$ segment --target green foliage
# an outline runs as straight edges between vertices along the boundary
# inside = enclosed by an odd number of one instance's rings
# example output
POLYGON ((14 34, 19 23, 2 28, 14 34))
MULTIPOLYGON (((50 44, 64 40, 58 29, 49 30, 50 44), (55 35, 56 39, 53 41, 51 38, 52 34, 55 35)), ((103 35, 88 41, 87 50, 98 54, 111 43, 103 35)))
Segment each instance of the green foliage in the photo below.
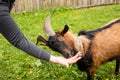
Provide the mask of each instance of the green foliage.
MULTIPOLYGON (((76 35, 81 30, 91 30, 100 27, 110 21, 116 18, 120 18, 120 5, 115 5, 111 6, 108 6, 91 8, 87 9, 78 9, 62 8, 50 9, 33 11, 31 12, 25 12, 17 14, 12 14, 13 17, 16 22, 21 30, 24 34, 30 41, 34 43, 36 42, 36 38, 38 34, 38 33, 42 35, 47 38, 43 32, 42 29, 43 24, 44 20, 47 16, 55 10, 56 10, 55 14, 52 16, 51 21, 52 26, 55 31, 58 30, 63 29, 63 28, 65 24, 69 25, 71 31, 76 35)), ((87 75, 86 74, 86 73, 79 71, 76 64, 70 65, 69 69, 65 67, 60 65, 51 63, 41 60, 36 59, 21 51, 12 46, 4 39, 2 35, 0 35, 0 45, 1 43, 0 50, 0 80, 86 80, 87 75)), ((120 75, 116 76, 114 75, 115 61, 111 61, 113 62, 109 62, 103 65, 96 71, 95 80, 118 80, 120 77, 120 75)), ((49 52, 53 55, 59 55, 58 53, 53 51, 46 47, 40 46, 39 44, 39 47, 49 52)))

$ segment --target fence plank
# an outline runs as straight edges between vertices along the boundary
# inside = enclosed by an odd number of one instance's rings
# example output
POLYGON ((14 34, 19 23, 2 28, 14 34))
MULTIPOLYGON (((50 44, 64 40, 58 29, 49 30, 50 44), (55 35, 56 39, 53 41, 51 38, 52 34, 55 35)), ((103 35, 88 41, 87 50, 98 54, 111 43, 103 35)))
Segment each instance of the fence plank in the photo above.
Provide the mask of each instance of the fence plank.
POLYGON ((120 4, 120 0, 16 0, 15 5, 12 11, 13 12, 17 12, 30 11, 34 9, 42 9, 50 7, 50 8, 54 7, 63 6, 75 8, 80 8, 94 6, 106 4, 120 4))

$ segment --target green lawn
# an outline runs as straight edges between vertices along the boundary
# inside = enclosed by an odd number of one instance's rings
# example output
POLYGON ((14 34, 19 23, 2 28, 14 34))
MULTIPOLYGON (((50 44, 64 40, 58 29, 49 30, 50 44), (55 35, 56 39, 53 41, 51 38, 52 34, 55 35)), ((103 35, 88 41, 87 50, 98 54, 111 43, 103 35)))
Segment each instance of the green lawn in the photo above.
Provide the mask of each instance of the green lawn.
MULTIPOLYGON (((60 8, 48 9, 44 10, 40 10, 29 12, 25 12, 18 14, 12 14, 12 15, 14 19, 17 23, 19 27, 24 34, 28 39, 34 43, 36 43, 36 38, 38 34, 40 34, 46 37, 42 30, 43 23, 45 18, 54 10, 56 10, 55 14, 52 16, 51 21, 52 26, 55 31, 63 28, 65 24, 68 24, 70 28, 70 31, 77 35, 77 33, 81 30, 91 30, 100 27, 110 21, 116 18, 120 18, 120 5, 111 5, 113 6, 98 7, 86 9, 78 9, 60 8)), ((76 64, 70 65, 69 69, 65 67, 60 65, 51 63, 41 60, 36 59, 10 45, 3 37, 1 34, 0 37, 0 80, 86 80, 86 73, 79 71, 76 64)), ((120 75, 116 76, 114 75, 115 61, 111 62, 107 62, 109 63, 103 65, 96 71, 95 80, 116 80, 120 79, 120 75)), ((46 47, 40 46, 39 44, 39 47, 49 52, 53 55, 58 55, 58 53, 53 51, 46 47)))

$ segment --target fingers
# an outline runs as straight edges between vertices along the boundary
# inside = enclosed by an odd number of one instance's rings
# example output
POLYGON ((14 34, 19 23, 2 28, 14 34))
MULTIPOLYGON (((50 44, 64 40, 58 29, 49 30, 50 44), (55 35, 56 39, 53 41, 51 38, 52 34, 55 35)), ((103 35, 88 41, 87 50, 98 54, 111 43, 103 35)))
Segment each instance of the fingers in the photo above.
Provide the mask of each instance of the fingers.
POLYGON ((79 57, 74 61, 76 62, 82 58, 80 57, 79 57))
POLYGON ((68 63, 71 64, 75 63, 80 59, 82 58, 80 57, 74 59, 70 59, 68 63))
POLYGON ((70 64, 76 63, 80 58, 81 60, 81 52, 78 52, 76 55, 70 58, 66 59, 66 58, 62 56, 56 57, 55 56, 51 56, 50 61, 51 62, 58 64, 65 65, 63 66, 69 67, 69 63, 70 64))
POLYGON ((81 56, 81 52, 79 52, 74 56, 70 58, 73 59, 80 58, 81 56))
POLYGON ((80 58, 81 60, 81 52, 78 52, 76 55, 68 59, 68 63, 71 64, 76 63, 80 58))
POLYGON ((81 56, 81 52, 79 52, 74 56, 72 57, 76 58, 81 56))
POLYGON ((69 67, 69 64, 67 62, 66 67, 69 67))

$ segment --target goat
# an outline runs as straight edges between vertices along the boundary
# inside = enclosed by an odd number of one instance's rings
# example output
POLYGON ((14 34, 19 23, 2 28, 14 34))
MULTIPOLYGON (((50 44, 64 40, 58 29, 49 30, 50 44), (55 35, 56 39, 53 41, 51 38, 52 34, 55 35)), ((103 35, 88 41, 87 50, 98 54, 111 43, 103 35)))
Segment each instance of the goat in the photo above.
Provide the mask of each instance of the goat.
POLYGON ((38 35, 37 40, 37 44, 39 40, 40 41, 41 41, 47 46, 53 50, 58 52, 62 54, 64 57, 68 58, 73 56, 79 51, 81 52, 82 56, 82 58, 77 62, 78 68, 79 70, 84 71, 87 73, 87 80, 94 80, 94 77, 95 71, 98 67, 104 63, 112 60, 116 60, 116 66, 115 73, 117 76, 119 72, 120 62, 120 19, 117 19, 110 22, 102 27, 95 30, 84 31, 80 31, 78 37, 74 36, 71 32, 68 31, 69 29, 68 25, 65 25, 64 29, 60 31, 54 32, 51 27, 50 23, 50 19, 51 15, 50 15, 46 18, 43 29, 45 33, 48 37, 48 40, 44 39, 42 36, 38 35))

